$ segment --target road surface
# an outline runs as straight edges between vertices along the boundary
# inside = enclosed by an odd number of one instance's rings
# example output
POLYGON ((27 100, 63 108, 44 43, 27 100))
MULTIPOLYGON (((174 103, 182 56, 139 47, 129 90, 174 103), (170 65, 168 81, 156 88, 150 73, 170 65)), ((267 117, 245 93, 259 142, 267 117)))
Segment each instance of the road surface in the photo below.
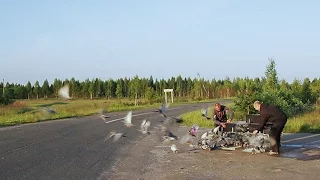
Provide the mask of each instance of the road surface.
MULTIPOLYGON (((92 116, 51 121, 4 128, 0 128, 0 179, 5 180, 30 179, 34 180, 39 179, 66 179, 70 180, 74 179, 78 180, 83 179, 97 179, 101 173, 108 171, 116 159, 126 156, 127 153, 134 144, 145 136, 134 128, 127 128, 121 121, 127 112, 109 113, 110 117, 105 120, 110 123, 105 123, 100 117, 92 116), (110 131, 125 132, 127 136, 114 143, 111 141, 104 141, 110 131)), ((164 119, 160 114, 154 111, 155 109, 133 111, 133 117, 132 121, 135 126, 139 128, 142 120, 146 119, 150 120, 152 126, 164 119)), ((186 112, 202 108, 206 103, 190 104, 170 107, 167 112, 167 116, 174 117, 186 112)))
MULTIPOLYGON (((51 121, 4 128, 0 129, 0 180, 23 179, 57 179, 61 180, 84 179, 166 179, 272 179, 318 179, 320 175, 320 141, 320 134, 284 134, 281 157, 270 157, 265 154, 253 155, 239 151, 206 151, 202 150, 190 151, 190 147, 177 144, 179 150, 177 154, 170 153, 169 144, 158 144, 155 135, 144 135, 134 128, 127 128, 121 121, 127 112, 110 113, 106 124, 100 117, 94 116, 51 121), (127 135, 115 143, 105 140, 110 131, 123 132, 127 135)), ((153 109, 133 111, 133 124, 138 128, 143 119, 149 119, 153 127, 164 119, 153 109)), ((171 117, 176 117, 183 113, 206 107, 207 103, 191 104, 171 107, 166 114, 171 117)), ((174 134, 180 137, 188 131, 188 127, 178 125, 172 128, 174 134)), ((199 133, 206 131, 202 127, 199 133)))

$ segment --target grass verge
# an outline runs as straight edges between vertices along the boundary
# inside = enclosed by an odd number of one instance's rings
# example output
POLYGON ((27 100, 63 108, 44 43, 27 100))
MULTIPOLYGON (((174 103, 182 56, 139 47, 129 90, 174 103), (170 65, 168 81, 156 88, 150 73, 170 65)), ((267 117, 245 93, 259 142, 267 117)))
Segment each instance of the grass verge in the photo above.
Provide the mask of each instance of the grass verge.
MULTIPOLYGON (((320 133, 320 107, 316 108, 312 111, 296 117, 288 119, 288 120, 285 127, 283 132, 288 133, 320 133)), ((213 121, 211 120, 207 120, 201 116, 201 112, 202 111, 198 110, 197 111, 193 111, 182 115, 180 116, 183 120, 184 125, 191 126, 194 124, 200 125, 198 126, 202 127, 207 128, 212 128, 213 126, 213 121)), ((208 108, 208 113, 209 117, 212 117, 212 109, 211 106, 209 110, 208 108)), ((233 104, 226 104, 227 106, 232 107, 233 104)), ((236 114, 238 112, 235 112, 235 116, 236 114)))
MULTIPOLYGON (((183 124, 187 126, 191 126, 194 124, 196 124, 201 127, 207 128, 211 128, 213 127, 213 123, 212 119, 208 120, 202 116, 200 108, 199 110, 186 113, 181 115, 180 118, 183 119, 183 124)), ((212 117, 213 113, 213 103, 211 107, 207 107, 208 117, 212 117)), ((228 104, 224 104, 228 107, 232 107, 233 105, 233 103, 226 103, 228 104)))
MULTIPOLYGON (((116 99, 108 100, 104 99, 86 100, 77 100, 65 101, 57 99, 48 99, 44 100, 38 99, 40 100, 21 100, 7 106, 0 106, 0 126, 7 126, 26 123, 32 123, 41 121, 75 117, 93 115, 98 113, 102 109, 108 112, 124 111, 140 109, 149 108, 158 108, 162 105, 159 103, 150 104, 143 100, 140 100, 140 104, 138 106, 134 106, 134 101, 126 99, 116 99), (51 115, 42 111, 40 111, 44 108, 50 108, 54 109, 57 113, 51 115)), ((170 106, 175 106, 181 104, 200 102, 198 101, 183 100, 185 101, 175 102, 170 106)), ((217 101, 216 100, 206 100, 209 101, 217 101)), ((202 102, 207 102, 205 101, 199 101, 202 102)))

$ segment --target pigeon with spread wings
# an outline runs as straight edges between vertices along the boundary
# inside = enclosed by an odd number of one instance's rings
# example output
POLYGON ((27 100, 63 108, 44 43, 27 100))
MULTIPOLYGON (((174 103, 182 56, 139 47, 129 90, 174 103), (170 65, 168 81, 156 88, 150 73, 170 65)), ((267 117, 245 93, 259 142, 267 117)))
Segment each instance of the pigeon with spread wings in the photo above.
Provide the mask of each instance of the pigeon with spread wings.
POLYGON ((207 113, 207 109, 201 109, 202 117, 204 117, 208 120, 212 118, 208 117, 207 113))
POLYGON ((163 103, 161 107, 160 108, 159 110, 158 108, 158 112, 162 115, 160 116, 167 117, 164 113, 166 112, 167 108, 169 108, 169 105, 165 103, 163 103))
POLYGON ((129 127, 133 127, 134 126, 131 121, 132 121, 132 111, 129 111, 125 117, 124 116, 124 121, 123 122, 125 126, 129 127))
POLYGON ((64 85, 63 87, 58 90, 58 93, 59 97, 65 99, 70 100, 71 98, 69 94, 69 84, 64 85))

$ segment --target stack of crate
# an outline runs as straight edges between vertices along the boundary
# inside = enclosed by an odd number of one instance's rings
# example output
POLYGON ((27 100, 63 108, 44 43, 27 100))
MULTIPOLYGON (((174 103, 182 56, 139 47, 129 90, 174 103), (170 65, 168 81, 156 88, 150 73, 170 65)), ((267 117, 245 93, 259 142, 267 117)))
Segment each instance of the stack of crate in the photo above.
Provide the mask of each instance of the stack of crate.
MULTIPOLYGON (((262 123, 261 120, 260 114, 250 114, 246 116, 246 123, 250 124, 249 125, 249 132, 253 132, 254 130, 258 129, 261 123, 262 123)), ((272 123, 271 122, 267 122, 264 128, 264 132, 262 133, 269 134, 271 126, 272 126, 272 123)))

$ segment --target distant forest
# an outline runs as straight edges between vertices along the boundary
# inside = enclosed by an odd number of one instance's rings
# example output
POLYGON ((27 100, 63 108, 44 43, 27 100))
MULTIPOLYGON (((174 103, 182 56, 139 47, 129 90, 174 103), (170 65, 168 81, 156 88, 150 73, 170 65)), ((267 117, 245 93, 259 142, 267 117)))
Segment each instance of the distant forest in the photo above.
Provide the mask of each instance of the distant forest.
POLYGON ((164 94, 163 89, 174 89, 174 96, 176 97, 197 100, 201 100, 215 98, 222 98, 239 97, 236 103, 237 107, 246 109, 250 111, 249 105, 254 98, 277 104, 282 107, 289 106, 293 106, 301 108, 309 104, 315 103, 319 97, 320 93, 320 79, 316 78, 312 79, 306 78, 302 81, 294 80, 291 84, 284 80, 278 80, 275 61, 269 58, 270 63, 266 68, 265 77, 258 78, 247 78, 249 77, 229 79, 231 78, 206 80, 202 78, 194 78, 178 76, 167 79, 154 79, 152 76, 148 78, 141 78, 137 76, 130 78, 108 79, 87 79, 84 81, 80 81, 73 78, 64 80, 56 79, 50 85, 47 80, 41 83, 37 81, 32 85, 29 81, 26 85, 6 82, 3 95, 3 83, 0 84, 1 94, 2 99, 28 99, 51 98, 57 98, 59 89, 68 83, 70 89, 70 96, 74 99, 98 99, 102 98, 111 99, 115 98, 146 99, 153 102, 162 102, 164 94))

